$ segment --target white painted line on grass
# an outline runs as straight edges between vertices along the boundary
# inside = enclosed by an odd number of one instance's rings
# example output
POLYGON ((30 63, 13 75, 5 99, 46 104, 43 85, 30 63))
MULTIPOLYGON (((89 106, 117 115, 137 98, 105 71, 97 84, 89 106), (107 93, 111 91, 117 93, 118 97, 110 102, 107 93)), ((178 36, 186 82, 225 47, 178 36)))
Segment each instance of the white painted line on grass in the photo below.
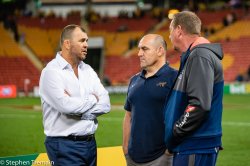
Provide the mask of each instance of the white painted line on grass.
POLYGON ((112 105, 111 108, 111 110, 117 110, 119 111, 123 110, 124 112, 124 106, 122 105, 112 105))
POLYGON ((36 115, 30 115, 24 114, 26 115, 18 114, 0 114, 0 119, 11 118, 11 119, 18 118, 37 118, 40 116, 36 115))
POLYGON ((233 126, 245 126, 250 127, 250 123, 248 122, 223 122, 222 125, 233 126))
MULTIPOLYGON (((12 119, 17 118, 21 119, 22 118, 31 118, 33 119, 38 118, 41 116, 39 115, 30 115, 24 114, 26 115, 18 114, 0 114, 0 119, 5 119, 7 118, 12 119)), ((223 122, 222 125, 229 126, 243 126, 250 127, 250 123, 248 122, 234 122, 226 121, 228 122, 223 122)), ((117 122, 121 122, 123 121, 123 117, 99 117, 98 120, 102 121, 117 122)))
POLYGON ((98 118, 98 120, 103 121, 123 121, 123 117, 102 117, 98 118))

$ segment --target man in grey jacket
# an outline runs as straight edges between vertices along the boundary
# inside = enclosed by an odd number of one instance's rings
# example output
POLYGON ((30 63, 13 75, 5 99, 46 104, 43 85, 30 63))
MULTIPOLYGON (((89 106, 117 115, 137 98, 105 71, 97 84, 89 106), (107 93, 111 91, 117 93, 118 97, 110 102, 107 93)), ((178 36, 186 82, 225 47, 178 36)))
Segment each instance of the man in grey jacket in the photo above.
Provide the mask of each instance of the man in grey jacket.
POLYGON ((223 86, 224 85, 223 72, 221 61, 223 57, 223 53, 220 44, 212 44, 207 39, 200 37, 201 27, 201 20, 192 12, 185 11, 176 14, 170 24, 170 39, 177 51, 182 52, 181 61, 179 72, 173 88, 165 107, 165 140, 168 150, 174 153, 173 166, 191 165, 214 166, 216 162, 218 151, 221 147, 222 126, 221 128, 222 112, 223 86))

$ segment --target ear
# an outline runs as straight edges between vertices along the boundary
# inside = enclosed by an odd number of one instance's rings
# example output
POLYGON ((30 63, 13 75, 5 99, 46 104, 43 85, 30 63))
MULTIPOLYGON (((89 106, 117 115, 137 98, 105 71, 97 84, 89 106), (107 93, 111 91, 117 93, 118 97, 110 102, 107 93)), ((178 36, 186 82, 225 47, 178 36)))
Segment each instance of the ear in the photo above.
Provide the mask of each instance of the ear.
POLYGON ((160 56, 161 56, 165 54, 164 52, 165 52, 163 47, 161 46, 160 46, 157 51, 159 57, 160 56))
POLYGON ((65 41, 64 39, 63 45, 64 43, 64 47, 68 50, 70 49, 70 40, 66 39, 65 41))
POLYGON ((183 31, 181 26, 179 24, 176 28, 176 32, 179 39, 182 35, 183 31))

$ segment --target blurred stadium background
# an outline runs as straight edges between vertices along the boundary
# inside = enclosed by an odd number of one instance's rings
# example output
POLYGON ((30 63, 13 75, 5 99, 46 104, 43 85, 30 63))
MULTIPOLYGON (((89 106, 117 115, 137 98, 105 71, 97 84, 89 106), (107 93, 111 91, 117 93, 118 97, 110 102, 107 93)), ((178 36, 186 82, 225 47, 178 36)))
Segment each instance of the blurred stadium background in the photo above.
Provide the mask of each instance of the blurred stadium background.
POLYGON ((137 55, 137 42, 145 33, 157 33, 163 35, 168 45, 167 59, 171 66, 178 69, 179 65, 179 54, 174 51, 169 39, 169 26, 171 15, 179 11, 186 10, 195 11, 203 22, 202 34, 213 42, 218 42, 222 44, 224 52, 223 66, 226 85, 224 89, 225 95, 223 124, 224 134, 223 139, 224 149, 220 154, 218 165, 223 166, 249 165, 250 142, 248 130, 250 129, 250 15, 250 0, 146 0, 0 0, 0 133, 0 157, 45 153, 43 142, 44 138, 42 123, 42 118, 38 91, 40 72, 47 62, 51 60, 59 49, 58 45, 61 29, 68 24, 80 24, 87 30, 89 37, 89 49, 86 62, 94 68, 111 94, 112 113, 99 118, 100 124, 97 134, 98 147, 104 147, 121 146, 122 140, 122 121, 124 113, 122 109, 125 99, 127 85, 131 76, 140 71, 137 55))

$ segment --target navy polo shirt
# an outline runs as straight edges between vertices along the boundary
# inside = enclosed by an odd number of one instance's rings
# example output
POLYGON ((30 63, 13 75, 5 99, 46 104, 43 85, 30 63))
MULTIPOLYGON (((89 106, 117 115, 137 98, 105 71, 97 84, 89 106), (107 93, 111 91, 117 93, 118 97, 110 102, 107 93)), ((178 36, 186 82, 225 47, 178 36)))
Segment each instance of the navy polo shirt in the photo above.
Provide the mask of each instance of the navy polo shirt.
POLYGON ((166 64, 155 74, 151 77, 145 78, 145 70, 133 76, 129 84, 126 102, 124 108, 126 110, 131 112, 131 130, 128 151, 129 156, 136 162, 143 163, 151 161, 161 156, 165 152, 166 148, 164 141, 164 133, 165 129, 164 122, 163 110, 165 101, 168 95, 177 75, 177 71, 171 68, 166 64))

